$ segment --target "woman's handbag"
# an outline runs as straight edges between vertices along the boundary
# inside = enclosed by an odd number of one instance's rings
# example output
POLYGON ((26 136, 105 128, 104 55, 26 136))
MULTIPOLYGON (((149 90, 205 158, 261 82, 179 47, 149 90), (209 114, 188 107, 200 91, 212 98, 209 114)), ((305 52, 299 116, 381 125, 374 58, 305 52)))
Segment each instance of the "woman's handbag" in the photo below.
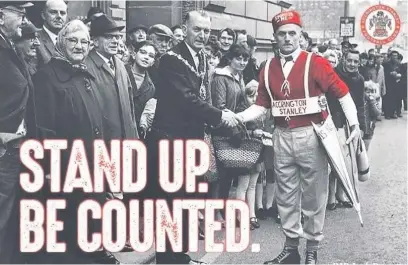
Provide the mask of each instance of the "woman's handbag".
POLYGON ((264 146, 261 140, 250 136, 244 125, 241 125, 241 129, 245 131, 245 137, 239 140, 239 142, 235 141, 231 137, 213 136, 213 143, 216 157, 218 161, 223 167, 228 169, 232 169, 236 172, 245 174, 255 167, 257 163, 259 163, 261 158, 264 146))
POLYGON ((370 177, 369 161, 366 149, 364 142, 360 137, 358 140, 356 154, 356 159, 358 171, 358 180, 362 182, 367 181, 370 177))

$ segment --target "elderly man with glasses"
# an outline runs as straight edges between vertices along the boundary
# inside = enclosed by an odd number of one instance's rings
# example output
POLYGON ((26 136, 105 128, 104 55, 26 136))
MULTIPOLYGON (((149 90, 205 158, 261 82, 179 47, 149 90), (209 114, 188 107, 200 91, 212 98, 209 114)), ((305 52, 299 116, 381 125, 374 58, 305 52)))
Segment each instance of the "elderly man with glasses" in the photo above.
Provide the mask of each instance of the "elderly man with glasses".
POLYGON ((16 201, 19 184, 20 165, 19 150, 20 143, 28 137, 35 137, 35 119, 34 115, 33 90, 30 76, 23 61, 18 55, 15 48, 15 41, 22 37, 22 29, 27 23, 25 8, 32 6, 33 4, 29 2, 17 1, 0 1, 0 195, 0 263, 11 263, 14 249, 17 245, 17 233, 15 229, 19 228, 14 224, 18 224, 17 211, 13 211, 18 205, 16 201))
POLYGON ((36 63, 37 55, 37 49, 40 45, 40 41, 38 37, 38 32, 41 29, 36 28, 32 23, 28 23, 27 25, 22 28, 22 37, 16 41, 16 48, 22 57, 26 65, 31 77, 35 74, 37 70, 37 61, 36 63))
MULTIPOLYGON (((120 41, 122 37, 121 31, 125 26, 118 26, 115 21, 105 15, 103 15, 94 19, 91 24, 90 33, 94 43, 94 49, 90 52, 88 57, 85 62, 89 71, 95 78, 91 83, 92 88, 99 93, 101 101, 104 119, 104 124, 102 129, 108 148, 110 148, 110 141, 114 139, 134 139, 138 137, 136 122, 134 114, 133 97, 129 88, 131 85, 124 63, 117 57, 120 41)), ((116 259, 109 252, 101 251, 99 257, 95 257, 102 263, 114 263, 116 259)), ((123 200, 123 194, 119 193, 112 194, 108 193, 113 197, 123 200)), ((98 253, 93 254, 98 256, 98 253)))

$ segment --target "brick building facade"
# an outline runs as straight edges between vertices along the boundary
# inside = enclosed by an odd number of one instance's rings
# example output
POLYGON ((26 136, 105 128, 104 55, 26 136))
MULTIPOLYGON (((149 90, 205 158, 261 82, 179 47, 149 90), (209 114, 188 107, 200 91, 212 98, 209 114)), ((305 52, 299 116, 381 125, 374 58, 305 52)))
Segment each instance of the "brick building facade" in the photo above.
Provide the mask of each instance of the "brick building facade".
MULTIPOLYGON (((212 26, 213 34, 217 34, 220 29, 227 27, 234 29, 244 29, 258 40, 258 45, 257 56, 259 60, 264 60, 272 54, 270 38, 272 38, 273 30, 270 22, 273 16, 281 11, 283 8, 273 1, 256 0, 222 1, 202 0, 190 1, 170 0, 164 1, 140 0, 136 1, 114 0, 94 0, 90 1, 68 1, 68 9, 69 19, 77 18, 81 19, 85 18, 88 11, 91 6, 98 6, 121 25, 125 25, 128 29, 138 24, 143 24, 149 26, 160 23, 170 27, 182 23, 186 13, 191 10, 205 9, 210 15, 212 19, 212 26)), ((32 11, 31 19, 39 26, 41 25, 40 13, 42 1, 38 1, 35 8, 32 11)))
POLYGON ((271 40, 273 32, 270 21, 274 15, 282 11, 282 7, 275 3, 279 1, 250 0, 228 1, 213 1, 209 0, 199 1, 181 1, 169 0, 167 1, 127 1, 127 26, 131 27, 138 24, 142 24, 149 26, 158 23, 164 24, 170 27, 182 23, 186 13, 191 10, 200 9, 206 10, 210 15, 212 19, 212 26, 213 34, 217 34, 222 28, 229 27, 233 29, 244 29, 258 40, 258 48, 256 56, 260 60, 264 60, 271 55, 271 40))

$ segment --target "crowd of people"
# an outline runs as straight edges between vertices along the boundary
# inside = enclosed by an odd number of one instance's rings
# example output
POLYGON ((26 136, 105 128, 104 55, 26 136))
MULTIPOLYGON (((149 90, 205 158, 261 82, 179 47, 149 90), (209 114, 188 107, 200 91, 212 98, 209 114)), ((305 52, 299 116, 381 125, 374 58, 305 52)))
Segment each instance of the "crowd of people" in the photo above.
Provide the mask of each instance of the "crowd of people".
MULTIPOLYGON (((334 39, 319 45, 313 42, 301 25, 300 16, 294 11, 278 14, 272 21, 274 36, 271 43, 275 58, 261 63, 256 58, 257 40, 243 29, 226 28, 211 36, 211 20, 205 12, 190 11, 182 24, 170 27, 160 24, 149 26, 139 25, 127 31, 127 42, 123 37, 123 28, 97 7, 90 8, 87 19, 67 21, 68 13, 66 2, 59 0, 47 0, 42 12, 43 28, 37 29, 26 17, 26 9, 33 5, 25 1, 0 1, 0 195, 0 261, 7 263, 92 263, 119 264, 114 255, 102 248, 93 253, 83 253, 76 243, 76 210, 81 199, 91 198, 102 204, 108 199, 189 198, 196 196, 180 191, 170 196, 163 191, 158 183, 157 150, 158 142, 163 139, 205 139, 212 151, 210 171, 202 177, 211 187, 204 198, 221 199, 234 198, 247 201, 250 212, 249 222, 251 231, 261 227, 259 219, 273 218, 281 224, 286 237, 284 250, 277 257, 264 264, 299 263, 299 237, 306 237, 306 263, 316 263, 319 243, 323 238, 325 210, 353 206, 336 180, 334 171, 329 175, 329 164, 310 123, 324 121, 326 111, 311 111, 300 116, 279 115, 273 102, 306 98, 325 97, 335 125, 344 137, 345 126, 351 126, 351 139, 362 135, 367 149, 374 134, 375 123, 381 121, 381 113, 389 120, 401 117, 402 101, 407 111, 407 65, 401 63, 402 55, 392 49, 386 54, 378 54, 373 49, 361 54, 348 40, 340 44, 334 39), (79 189, 70 194, 53 194, 45 189, 38 198, 66 198, 68 203, 60 218, 66 223, 60 239, 67 243, 67 253, 40 253, 34 256, 17 252, 18 210, 18 198, 26 196, 19 189, 18 176, 22 169, 18 148, 25 139, 67 139, 69 143, 76 139, 82 139, 88 152, 88 161, 92 161, 93 140, 102 139, 108 143, 113 139, 142 139, 148 148, 148 186, 141 194, 105 193, 86 194, 79 189), (262 141, 262 148, 251 150, 259 158, 247 169, 226 165, 222 151, 240 150, 240 143, 249 136, 262 141)), ((168 248, 167 252, 155 254, 157 264, 203 264, 182 253, 175 253, 168 248)), ((62 156, 61 171, 66 171, 70 155, 69 148, 62 156)), ((188 251, 188 226, 183 226, 183 250, 188 251)), ((92 231, 101 231, 101 222, 93 219, 89 224, 92 231)), ((217 210, 216 219, 225 226, 225 213, 217 210)), ((128 243, 122 251, 133 251, 128 243)), ((239 161, 248 162, 246 157, 238 157, 239 161)), ((201 240, 206 234, 199 228, 201 240)), ((50 165, 45 163, 44 168, 48 173, 50 165)))

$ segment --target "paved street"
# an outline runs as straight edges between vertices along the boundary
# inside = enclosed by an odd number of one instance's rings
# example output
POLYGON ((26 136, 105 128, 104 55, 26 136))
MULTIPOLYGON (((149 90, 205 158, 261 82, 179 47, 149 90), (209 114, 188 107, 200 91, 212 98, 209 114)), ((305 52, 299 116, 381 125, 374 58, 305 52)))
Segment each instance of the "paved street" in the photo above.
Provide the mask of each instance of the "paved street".
MULTIPOLYGON (((405 113, 403 118, 396 120, 384 120, 377 124, 376 132, 369 151, 371 166, 371 178, 368 182, 360 183, 360 192, 363 218, 365 223, 364 227, 360 226, 357 215, 353 209, 339 209, 327 212, 325 231, 326 236, 321 246, 318 256, 318 263, 389 263, 407 264, 407 153, 407 114, 405 113)), ((251 253, 250 250, 242 253, 218 253, 214 254, 201 252, 191 256, 215 264, 260 264, 278 254, 281 249, 284 238, 279 226, 273 220, 261 221, 261 228, 252 232, 251 243, 260 243, 260 253, 251 253)), ((125 262, 138 262, 137 253, 128 254, 125 262)), ((302 246, 301 250, 302 262, 304 262, 304 249, 305 241, 301 241, 302 246)), ((200 250, 204 250, 202 241, 201 242, 200 250)))

